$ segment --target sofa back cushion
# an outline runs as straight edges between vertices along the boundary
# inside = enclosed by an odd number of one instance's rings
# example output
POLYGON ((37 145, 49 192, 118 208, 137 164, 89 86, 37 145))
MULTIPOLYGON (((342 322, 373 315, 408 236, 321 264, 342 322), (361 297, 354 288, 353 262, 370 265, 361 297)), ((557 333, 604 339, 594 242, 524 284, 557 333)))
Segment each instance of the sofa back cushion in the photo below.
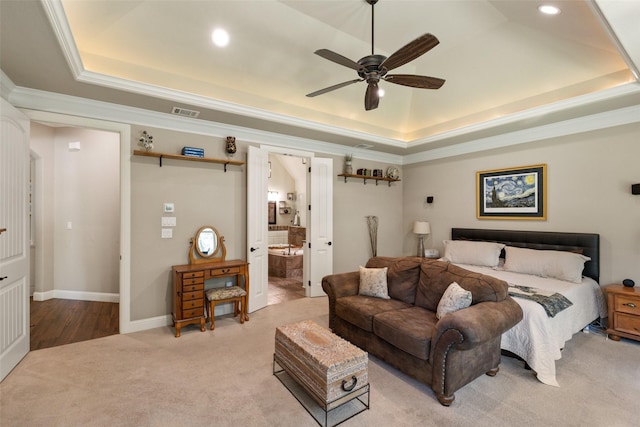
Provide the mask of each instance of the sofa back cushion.
POLYGON ((420 277, 416 294, 415 305, 436 312, 439 302, 449 285, 453 282, 457 282, 459 286, 471 292, 472 296, 471 305, 487 301, 502 301, 508 296, 508 286, 507 282, 493 277, 470 271, 449 263, 441 261, 425 259, 421 264, 420 277))
POLYGON ((420 275, 420 270, 422 258, 418 257, 374 257, 369 260, 366 265, 367 268, 380 268, 387 267, 387 277, 388 293, 391 298, 399 300, 409 304, 415 304, 416 291, 420 275))

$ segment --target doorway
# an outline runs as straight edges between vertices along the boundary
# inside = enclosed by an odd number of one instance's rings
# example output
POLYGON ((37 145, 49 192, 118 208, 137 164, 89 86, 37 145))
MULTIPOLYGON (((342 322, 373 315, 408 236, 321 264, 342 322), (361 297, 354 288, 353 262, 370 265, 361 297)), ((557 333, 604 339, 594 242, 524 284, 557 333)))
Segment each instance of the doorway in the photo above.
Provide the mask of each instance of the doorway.
POLYGON ((31 301, 30 306, 31 350, 85 340, 118 333, 119 321, 120 205, 120 135, 113 132, 32 122, 30 143, 32 162, 30 209, 31 263, 31 301))
POLYGON ((307 217, 300 212, 307 212, 306 207, 308 158, 290 155, 272 153, 268 155, 269 163, 268 192, 268 260, 268 306, 305 297, 305 290, 303 285, 304 269, 304 253, 303 244, 307 239, 307 217))

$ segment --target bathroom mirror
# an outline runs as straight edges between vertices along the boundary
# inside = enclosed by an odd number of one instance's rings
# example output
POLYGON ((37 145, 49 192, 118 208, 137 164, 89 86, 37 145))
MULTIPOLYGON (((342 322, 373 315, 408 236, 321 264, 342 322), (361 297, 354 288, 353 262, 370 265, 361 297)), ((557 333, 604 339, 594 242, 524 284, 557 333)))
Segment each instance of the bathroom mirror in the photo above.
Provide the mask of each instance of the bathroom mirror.
POLYGON ((195 264, 209 262, 224 262, 226 255, 226 249, 224 243, 224 237, 220 235, 215 227, 211 226, 204 226, 199 229, 194 238, 191 239, 191 245, 189 255, 190 263, 195 264))

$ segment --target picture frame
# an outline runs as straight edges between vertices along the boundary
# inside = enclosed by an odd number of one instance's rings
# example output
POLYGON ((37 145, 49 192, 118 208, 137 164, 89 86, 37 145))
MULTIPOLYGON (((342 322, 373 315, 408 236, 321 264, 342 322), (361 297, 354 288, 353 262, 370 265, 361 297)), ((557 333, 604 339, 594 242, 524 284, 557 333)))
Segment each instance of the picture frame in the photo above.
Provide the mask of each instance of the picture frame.
POLYGON ((484 219, 546 220, 547 215, 546 190, 546 163, 528 166, 482 171, 477 172, 476 177, 477 209, 477 219, 484 219))

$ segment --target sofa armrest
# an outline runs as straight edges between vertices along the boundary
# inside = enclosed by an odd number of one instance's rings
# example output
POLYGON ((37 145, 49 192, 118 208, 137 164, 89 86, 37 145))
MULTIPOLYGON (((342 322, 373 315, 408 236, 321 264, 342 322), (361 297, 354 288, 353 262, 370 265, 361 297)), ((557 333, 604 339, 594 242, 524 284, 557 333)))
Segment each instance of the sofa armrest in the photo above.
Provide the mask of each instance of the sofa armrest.
POLYGON ((349 272, 345 273, 342 273, 325 276, 322 281, 322 287, 326 294, 331 298, 339 298, 354 295, 358 295, 359 287, 359 272, 349 272))
POLYGON ((456 349, 465 350, 470 349, 502 334, 517 324, 523 317, 522 309, 510 296, 500 302, 482 302, 469 307, 446 315, 437 323, 433 336, 429 360, 433 363, 436 351, 448 351, 453 344, 456 349), (451 337, 452 342, 441 342, 451 340, 447 337, 451 337), (447 331, 457 331, 453 334, 447 331))
POLYGON ((353 295, 357 295, 359 290, 359 272, 349 272, 347 273, 342 273, 325 276, 322 280, 322 287, 324 291, 328 296, 329 308, 329 329, 334 330, 336 318, 336 299, 353 295))

